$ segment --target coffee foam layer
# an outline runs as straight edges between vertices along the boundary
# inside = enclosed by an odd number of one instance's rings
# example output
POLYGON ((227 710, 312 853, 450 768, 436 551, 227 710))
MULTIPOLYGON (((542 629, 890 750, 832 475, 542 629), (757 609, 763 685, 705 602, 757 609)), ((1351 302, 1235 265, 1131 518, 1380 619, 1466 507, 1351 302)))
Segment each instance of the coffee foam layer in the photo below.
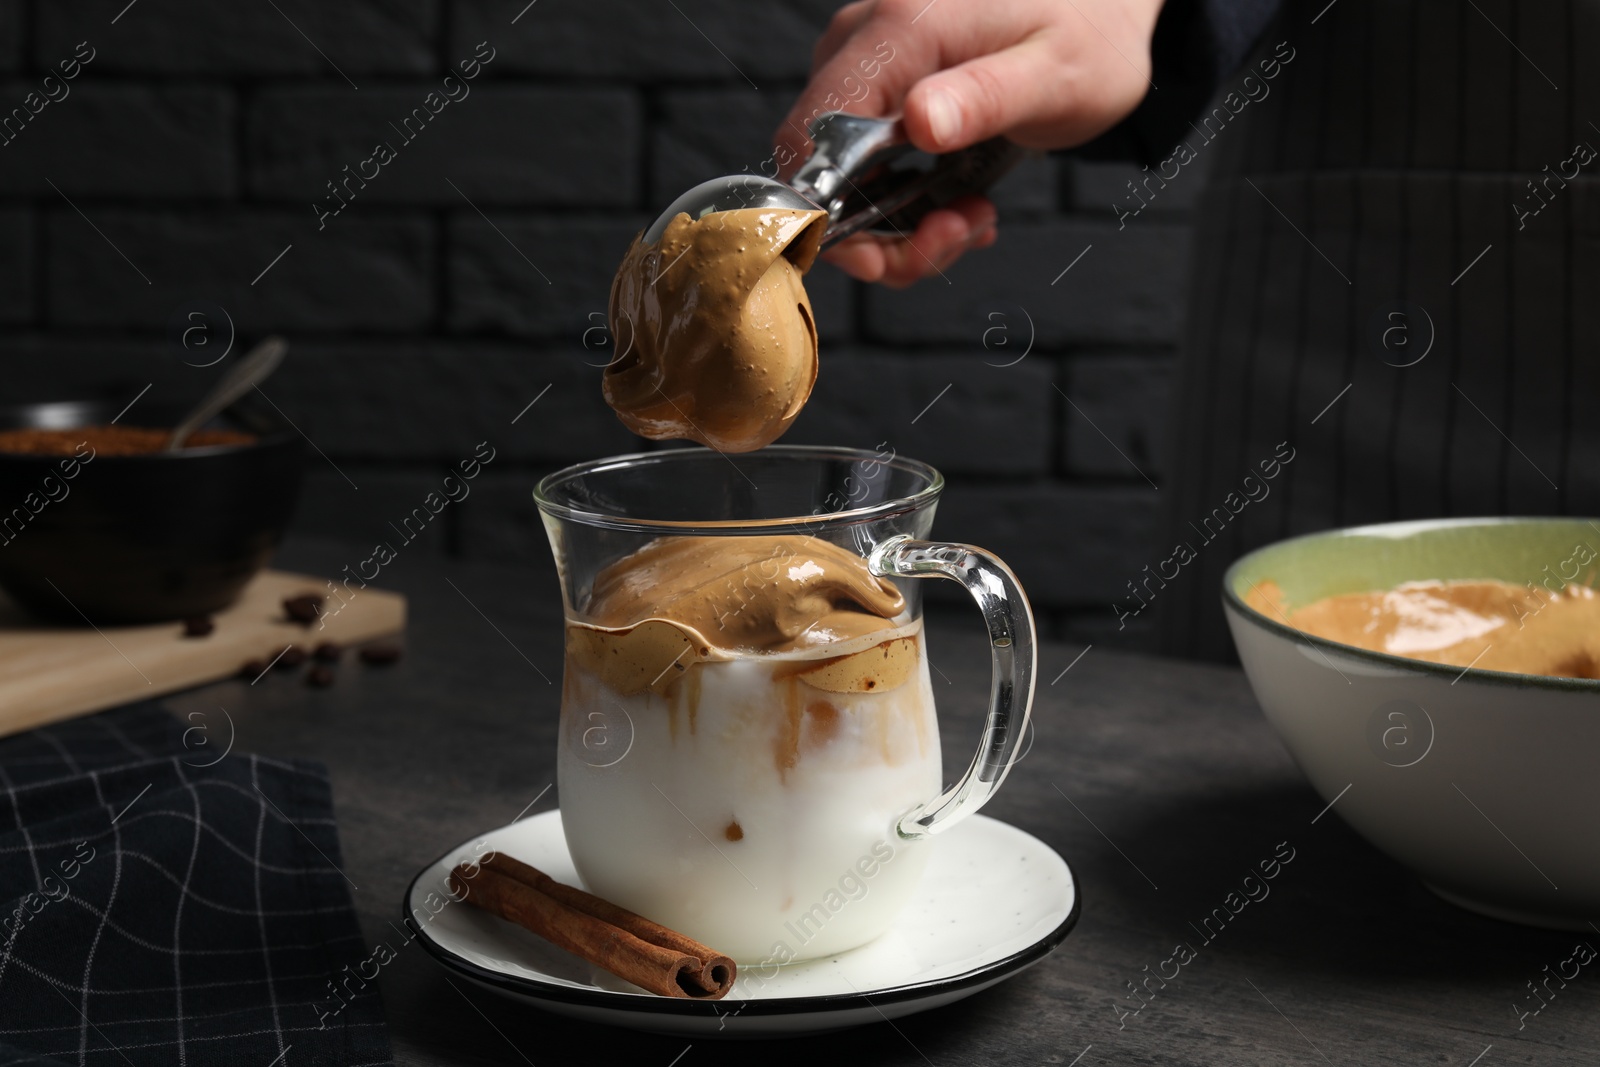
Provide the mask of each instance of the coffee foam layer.
MULTIPOLYGON (((598 678, 606 687, 628 697, 648 691, 666 697, 675 683, 698 665, 748 658, 709 644, 699 633, 669 620, 651 619, 629 628, 610 630, 579 623, 569 623, 568 654, 573 665, 598 678)), ((772 680, 794 679, 824 692, 859 694, 890 691, 905 683, 916 669, 920 654, 920 624, 912 624, 825 646, 758 655, 772 663, 772 680)))
POLYGON ((708 650, 775 652, 831 645, 891 628, 906 605, 896 586, 872 574, 865 560, 847 549, 808 535, 660 537, 599 571, 577 621, 611 632, 631 629, 650 619, 671 622, 708 650))
POLYGON ((713 650, 700 636, 666 620, 650 619, 632 627, 616 630, 607 630, 576 624, 569 626, 568 653, 575 663, 597 677, 609 688, 623 695, 633 695, 648 690, 662 696, 695 663, 709 659, 713 650))
POLYGON ((854 765, 899 764, 923 751, 929 740, 926 720, 932 705, 920 622, 912 622, 877 635, 864 636, 831 648, 812 648, 780 653, 733 653, 694 644, 668 623, 653 620, 622 634, 573 625, 569 629, 562 704, 570 729, 585 730, 584 716, 597 711, 601 722, 609 722, 618 708, 632 716, 665 717, 673 743, 709 730, 727 744, 726 730, 748 731, 755 751, 770 747, 773 767, 782 781, 807 752, 827 762, 845 759, 854 765), (661 641, 649 662, 641 654, 647 642, 661 641), (853 739, 844 750, 834 746, 842 731, 853 739), (674 647, 688 651, 676 660, 667 657, 674 647))
POLYGON ((910 678, 919 661, 919 637, 912 632, 903 636, 879 642, 861 650, 829 649, 836 654, 823 658, 798 658, 777 666, 773 678, 794 677, 815 688, 834 693, 870 693, 894 689, 910 678))

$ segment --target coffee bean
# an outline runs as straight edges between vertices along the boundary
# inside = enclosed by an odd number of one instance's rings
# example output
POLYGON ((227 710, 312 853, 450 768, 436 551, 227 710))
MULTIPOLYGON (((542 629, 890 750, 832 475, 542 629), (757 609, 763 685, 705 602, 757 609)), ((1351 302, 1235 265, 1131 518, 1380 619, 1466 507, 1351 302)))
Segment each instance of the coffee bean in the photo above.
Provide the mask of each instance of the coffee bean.
POLYGON ((253 681, 268 669, 268 665, 266 661, 259 659, 252 659, 247 661, 240 667, 239 676, 253 681))
POLYGON ((337 662, 342 654, 343 648, 337 642, 325 641, 317 645, 312 655, 318 660, 325 662, 337 662))
POLYGON ((283 607, 288 618, 308 628, 319 616, 325 598, 319 594, 309 593, 283 599, 283 607))
POLYGON ((307 659, 307 652, 298 646, 290 645, 284 651, 277 660, 275 665, 279 669, 291 669, 300 665, 307 659))
POLYGON ((401 656, 401 649, 394 645, 373 645, 362 647, 359 651, 359 658, 368 665, 388 665, 397 661, 401 656))
POLYGON ((183 622, 185 637, 201 637, 206 636, 213 632, 215 628, 214 620, 208 615, 199 615, 185 618, 183 622))
POLYGON ((313 667, 307 672, 306 683, 312 687, 325 688, 332 685, 335 679, 334 671, 329 667, 324 665, 318 665, 313 667))

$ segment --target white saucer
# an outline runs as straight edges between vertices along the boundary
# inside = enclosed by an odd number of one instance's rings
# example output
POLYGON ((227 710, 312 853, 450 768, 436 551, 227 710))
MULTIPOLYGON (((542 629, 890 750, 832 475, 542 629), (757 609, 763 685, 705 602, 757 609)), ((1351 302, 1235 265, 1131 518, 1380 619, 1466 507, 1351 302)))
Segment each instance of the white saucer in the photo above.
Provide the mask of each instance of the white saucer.
POLYGON ((479 841, 540 868, 560 882, 579 884, 564 838, 559 811, 550 811, 498 829, 457 847, 421 871, 406 892, 402 910, 420 929, 417 939, 442 965, 481 985, 546 1010, 598 1023, 667 1034, 737 1037, 773 1037, 842 1029, 933 1009, 979 992, 1039 961, 1063 941, 1079 917, 1080 903, 1073 875, 1059 854, 1033 836, 999 821, 976 814, 939 837, 917 893, 888 933, 863 947, 838 955, 784 966, 764 982, 749 967, 721 1002, 660 997, 643 991, 513 925, 470 906, 446 901, 445 876, 455 864, 482 852, 479 841))

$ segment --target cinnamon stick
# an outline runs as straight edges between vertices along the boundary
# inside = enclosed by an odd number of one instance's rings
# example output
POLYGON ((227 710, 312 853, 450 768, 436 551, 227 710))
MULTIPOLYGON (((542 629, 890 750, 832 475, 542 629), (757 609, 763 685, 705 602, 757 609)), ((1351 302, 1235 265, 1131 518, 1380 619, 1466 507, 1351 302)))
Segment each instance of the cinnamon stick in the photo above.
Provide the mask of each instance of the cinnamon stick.
POLYGON ((737 972, 733 960, 687 937, 576 888, 555 881, 538 870, 500 853, 479 860, 475 874, 467 863, 456 867, 449 876, 450 889, 460 898, 528 930, 643 989, 665 996, 713 1000, 726 996, 737 972))
POLYGON ((699 957, 709 965, 723 965, 731 971, 734 967, 734 961, 704 944, 576 887, 560 883, 534 867, 503 853, 493 852, 482 858, 482 864, 542 892, 566 905, 624 930, 645 941, 667 949, 699 957))

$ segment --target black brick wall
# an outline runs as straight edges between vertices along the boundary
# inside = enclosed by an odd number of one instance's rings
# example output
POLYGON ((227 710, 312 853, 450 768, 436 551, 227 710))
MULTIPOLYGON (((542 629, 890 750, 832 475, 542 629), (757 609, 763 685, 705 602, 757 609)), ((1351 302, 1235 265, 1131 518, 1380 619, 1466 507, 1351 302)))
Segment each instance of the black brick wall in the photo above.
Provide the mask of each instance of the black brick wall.
MULTIPOLYGON (((767 160, 770 134, 806 75, 812 43, 834 5, 828 0, 681 0, 677 5, 608 0, 277 0, 276 4, 151 0, 0 0, 0 117, 88 42, 95 58, 0 151, 0 324, 8 401, 104 393, 178 402, 198 394, 220 368, 194 369, 217 350, 181 349, 175 324, 199 302, 225 310, 243 345, 270 331, 290 336, 293 354, 266 392, 315 445, 299 527, 305 535, 377 540, 480 440, 493 439, 501 454, 469 496, 410 550, 549 566, 529 491, 537 475, 561 463, 639 447, 599 399, 600 332, 611 274, 630 237, 685 186, 767 160), (486 41, 494 58, 411 139, 394 128, 486 41), (327 184, 354 171, 384 141, 397 152, 335 215, 327 184)), ((809 280, 825 349, 819 388, 789 440, 893 447, 932 462, 951 475, 938 532, 995 548, 1020 572, 1050 632, 1126 644, 1105 604, 1150 557, 1161 483, 1172 349, 1181 328, 1193 175, 1120 230, 1110 207, 1135 169, 1054 156, 1030 161, 994 193, 1003 213, 1000 244, 905 292, 861 287, 824 265, 809 280)), ((213 344, 226 343, 227 323, 213 321, 213 344)))

